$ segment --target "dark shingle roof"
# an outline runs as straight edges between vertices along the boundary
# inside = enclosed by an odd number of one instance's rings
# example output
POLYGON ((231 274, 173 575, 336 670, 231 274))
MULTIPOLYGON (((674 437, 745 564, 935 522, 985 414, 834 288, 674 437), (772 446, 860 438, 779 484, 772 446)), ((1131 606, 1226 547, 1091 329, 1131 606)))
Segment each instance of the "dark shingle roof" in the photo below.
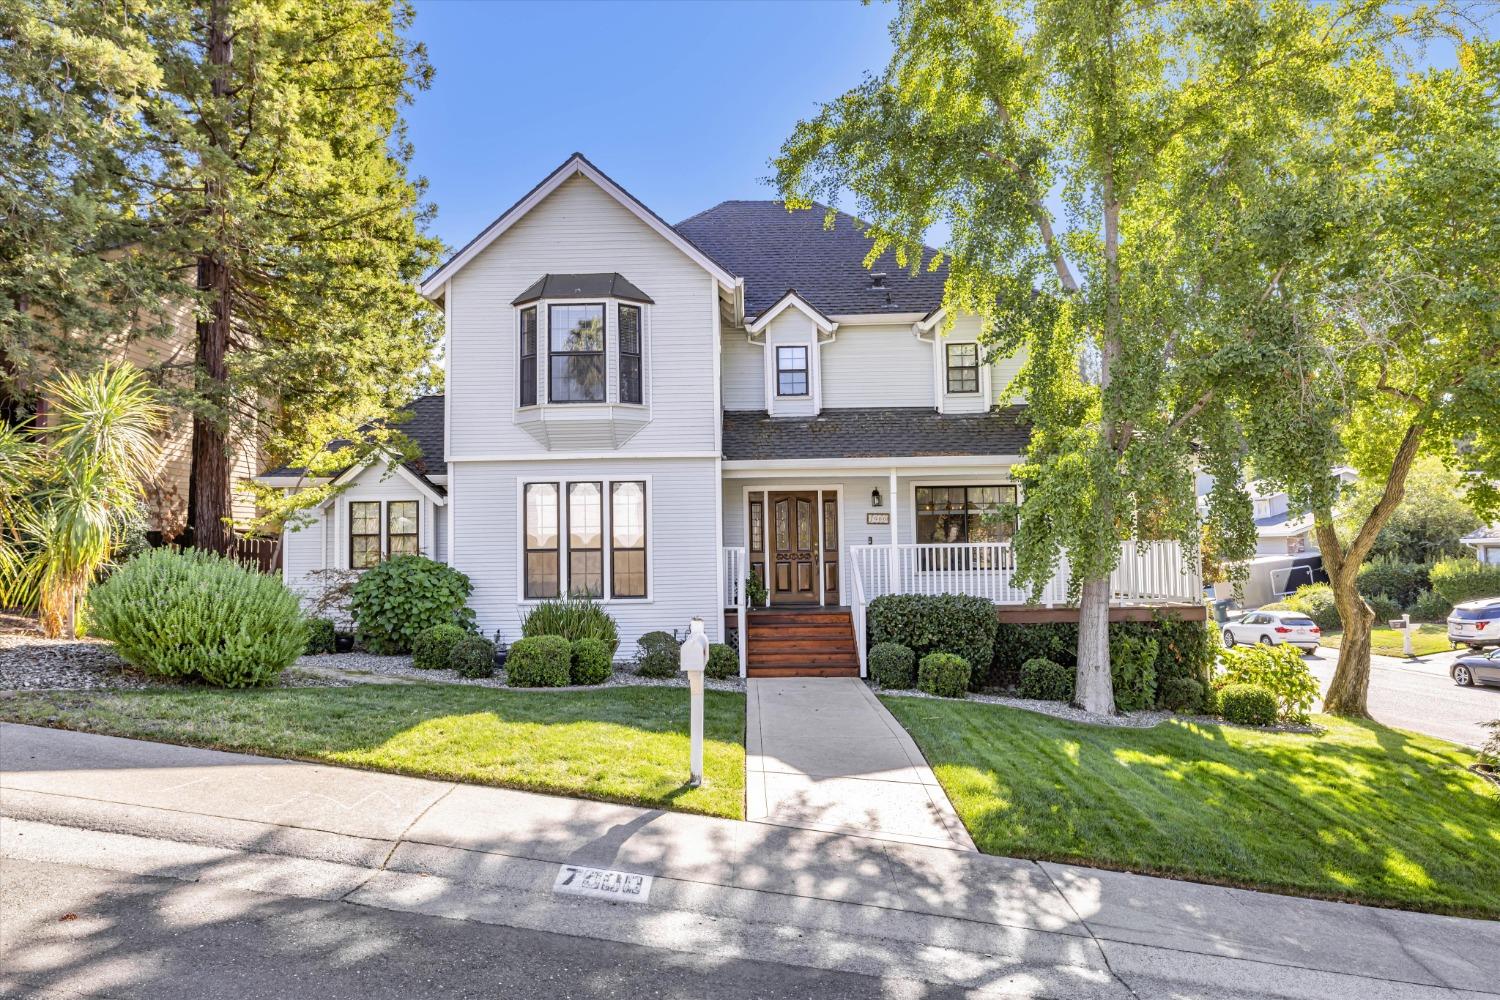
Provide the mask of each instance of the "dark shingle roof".
MULTIPOLYGON (((444 397, 441 393, 419 397, 406 407, 404 411, 410 417, 396 425, 418 447, 419 455, 414 460, 404 463, 408 469, 425 479, 428 474, 446 475, 446 463, 444 453, 444 397)), ((299 467, 279 466, 261 473, 266 476, 293 476, 302 474, 304 470, 299 467)), ((337 441, 330 445, 330 450, 336 451, 347 445, 347 441, 337 441)), ((445 492, 441 486, 430 484, 440 493, 445 492)))
POLYGON ((678 224, 674 228, 745 281, 745 310, 748 318, 760 315, 793 287, 807 301, 826 314, 930 312, 941 305, 947 267, 928 272, 924 266, 916 276, 896 264, 893 254, 885 253, 870 270, 863 265, 872 241, 865 235, 866 223, 839 212, 832 230, 824 230, 825 206, 789 213, 781 201, 725 201, 678 224), (884 289, 872 289, 872 271, 885 273, 884 289))
POLYGON ((770 418, 762 411, 730 411, 723 414, 723 451, 725 460, 817 459, 1022 454, 1030 441, 1030 426, 1025 417, 1025 408, 1016 406, 978 414, 938 414, 934 410, 919 408, 868 409, 827 409, 815 418, 770 418))
POLYGON ((618 273, 603 273, 599 274, 545 274, 513 300, 512 306, 545 298, 571 298, 608 297, 651 304, 655 301, 618 273))

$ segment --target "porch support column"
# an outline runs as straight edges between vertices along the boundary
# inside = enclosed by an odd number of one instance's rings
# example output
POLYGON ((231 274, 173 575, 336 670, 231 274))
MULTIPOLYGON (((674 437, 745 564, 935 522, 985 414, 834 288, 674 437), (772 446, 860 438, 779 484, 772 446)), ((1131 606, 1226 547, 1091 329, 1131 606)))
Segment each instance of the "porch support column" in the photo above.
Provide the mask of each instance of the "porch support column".
POLYGON ((819 591, 819 607, 826 606, 826 575, 824 567, 824 548, 826 541, 823 535, 823 491, 820 487, 816 492, 816 499, 814 515, 818 541, 816 566, 818 575, 819 591))
POLYGON ((889 570, 889 593, 899 593, 899 554, 897 546, 899 542, 899 496, 896 471, 893 467, 889 473, 888 491, 889 495, 890 525, 889 570))

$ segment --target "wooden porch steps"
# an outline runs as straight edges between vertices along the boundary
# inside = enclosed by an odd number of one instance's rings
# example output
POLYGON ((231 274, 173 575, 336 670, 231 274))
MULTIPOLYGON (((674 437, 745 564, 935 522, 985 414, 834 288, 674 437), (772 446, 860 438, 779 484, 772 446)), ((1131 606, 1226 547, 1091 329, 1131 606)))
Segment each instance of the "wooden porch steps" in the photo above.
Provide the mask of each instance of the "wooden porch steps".
POLYGON ((747 673, 749 677, 857 677, 859 672, 857 651, 850 612, 847 608, 814 607, 804 609, 783 607, 753 611, 747 616, 747 673))

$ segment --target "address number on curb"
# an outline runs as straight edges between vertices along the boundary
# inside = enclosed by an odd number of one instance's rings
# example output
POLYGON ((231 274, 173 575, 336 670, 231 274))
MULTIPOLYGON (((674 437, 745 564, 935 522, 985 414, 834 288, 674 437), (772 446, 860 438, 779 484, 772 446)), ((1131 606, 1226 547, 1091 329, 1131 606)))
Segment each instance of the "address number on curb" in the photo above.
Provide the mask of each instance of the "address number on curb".
POLYGON ((616 901, 642 903, 647 902, 653 881, 653 876, 621 871, 566 865, 561 865, 552 890, 556 893, 577 895, 616 901))

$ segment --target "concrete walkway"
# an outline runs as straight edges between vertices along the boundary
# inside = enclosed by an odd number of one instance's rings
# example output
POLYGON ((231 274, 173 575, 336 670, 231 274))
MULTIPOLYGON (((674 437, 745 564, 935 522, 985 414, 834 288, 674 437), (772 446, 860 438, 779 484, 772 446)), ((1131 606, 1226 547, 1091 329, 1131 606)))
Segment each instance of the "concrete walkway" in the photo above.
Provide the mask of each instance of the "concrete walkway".
MULTIPOLYGON (((1354 906, 764 824, 749 823, 0 723, 0 866, 32 866, 25 876, 52 890, 48 865, 62 886, 68 865, 93 867, 110 886, 119 874, 179 881, 190 921, 142 908, 115 916, 80 905, 70 928, 69 948, 23 937, 24 922, 0 916, 0 994, 38 995, 37 984, 69 998, 109 961, 146 981, 163 971, 123 947, 132 923, 167 921, 182 934, 201 933, 223 919, 277 919, 279 900, 291 896, 367 908, 647 946, 720 963, 727 976, 741 959, 881 977, 892 996, 963 996, 1132 1000, 1150 997, 1327 1000, 1500 999, 1500 923, 1354 906), (568 867, 582 864, 654 876, 647 898, 630 904, 557 894, 568 867), (238 892, 233 914, 199 905, 198 890, 238 892)), ((343 960, 356 963, 373 942, 351 942, 343 960)))
POLYGON ((855 678, 752 679, 748 682, 746 744, 746 817, 748 821, 827 832, 854 834, 878 840, 973 851, 976 847, 915 743, 862 680, 855 678))

